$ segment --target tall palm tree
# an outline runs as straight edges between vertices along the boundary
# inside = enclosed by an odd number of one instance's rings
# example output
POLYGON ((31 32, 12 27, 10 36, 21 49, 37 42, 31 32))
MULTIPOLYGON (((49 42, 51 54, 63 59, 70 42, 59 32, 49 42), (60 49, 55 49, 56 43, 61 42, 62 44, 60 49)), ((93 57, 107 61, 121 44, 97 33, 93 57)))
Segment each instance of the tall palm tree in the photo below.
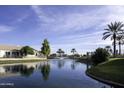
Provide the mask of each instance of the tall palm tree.
POLYGON ((111 36, 111 40, 113 40, 113 47, 114 53, 113 54, 115 58, 116 54, 116 42, 117 36, 124 34, 123 33, 123 29, 122 29, 124 26, 124 24, 121 22, 116 22, 112 23, 111 21, 111 24, 106 25, 109 27, 105 29, 107 31, 103 33, 103 38, 104 40, 109 37, 111 36))
POLYGON ((62 54, 64 54, 64 51, 62 49, 58 49, 57 53, 58 53, 61 58, 62 54))
POLYGON ((124 39, 122 35, 118 36, 117 35, 117 39, 119 47, 119 55, 121 55, 121 44, 124 44, 124 39))
POLYGON ((71 51, 72 54, 73 52, 73 56, 76 52, 76 49, 74 47, 71 51))

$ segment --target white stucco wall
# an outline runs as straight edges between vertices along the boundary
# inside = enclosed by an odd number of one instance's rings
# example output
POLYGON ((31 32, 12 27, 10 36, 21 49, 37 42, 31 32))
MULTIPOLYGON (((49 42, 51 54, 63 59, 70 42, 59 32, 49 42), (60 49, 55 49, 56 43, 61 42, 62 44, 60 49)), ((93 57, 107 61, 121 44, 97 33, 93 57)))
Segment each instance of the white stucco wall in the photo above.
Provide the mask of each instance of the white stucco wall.
POLYGON ((29 55, 28 53, 28 55, 24 57, 28 58, 37 57, 34 55, 29 55))
POLYGON ((4 57, 6 52, 7 51, 1 50, 0 51, 0 57, 4 57))

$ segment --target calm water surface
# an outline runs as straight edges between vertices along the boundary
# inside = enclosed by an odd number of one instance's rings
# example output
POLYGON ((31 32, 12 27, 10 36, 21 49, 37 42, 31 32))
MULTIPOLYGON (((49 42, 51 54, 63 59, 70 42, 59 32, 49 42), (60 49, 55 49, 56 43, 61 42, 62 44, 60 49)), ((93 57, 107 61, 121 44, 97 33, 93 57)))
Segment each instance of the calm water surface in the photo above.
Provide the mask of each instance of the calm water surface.
POLYGON ((18 88, 16 87, 27 88, 47 88, 59 88, 57 87, 63 88, 67 87, 72 88, 72 87, 76 88, 76 87, 80 88, 87 87, 85 88, 100 87, 111 87, 108 85, 104 84, 89 77, 85 74, 85 72, 87 68, 86 64, 80 63, 70 59, 52 59, 47 62, 38 62, 30 63, 18 64, 4 65, 0 65, 0 87, 13 87, 18 88))

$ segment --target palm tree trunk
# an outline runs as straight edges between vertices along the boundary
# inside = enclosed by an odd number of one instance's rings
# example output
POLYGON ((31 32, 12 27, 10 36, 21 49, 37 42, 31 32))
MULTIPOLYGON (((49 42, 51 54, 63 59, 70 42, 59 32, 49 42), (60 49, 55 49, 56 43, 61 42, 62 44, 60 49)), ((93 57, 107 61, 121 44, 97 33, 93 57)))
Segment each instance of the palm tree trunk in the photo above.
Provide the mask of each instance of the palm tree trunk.
POLYGON ((121 55, 121 44, 119 40, 119 55, 121 55))
POLYGON ((74 51, 73 53, 73 60, 74 58, 74 51))
POLYGON ((116 35, 115 34, 113 35, 114 41, 114 58, 116 55, 116 35))

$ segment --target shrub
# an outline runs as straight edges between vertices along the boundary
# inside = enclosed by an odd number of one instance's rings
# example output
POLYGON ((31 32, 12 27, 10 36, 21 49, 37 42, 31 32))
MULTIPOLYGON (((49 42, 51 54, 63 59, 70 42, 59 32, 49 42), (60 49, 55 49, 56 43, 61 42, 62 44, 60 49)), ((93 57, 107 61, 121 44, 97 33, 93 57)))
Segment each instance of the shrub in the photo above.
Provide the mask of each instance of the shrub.
POLYGON ((24 56, 25 54, 25 56, 29 54, 33 55, 34 53, 33 48, 32 48, 28 46, 23 46, 25 47, 22 47, 21 51, 24 56))
POLYGON ((107 61, 110 55, 108 51, 106 49, 102 48, 97 48, 93 54, 91 56, 91 60, 92 60, 94 65, 96 65, 105 61, 107 61))

